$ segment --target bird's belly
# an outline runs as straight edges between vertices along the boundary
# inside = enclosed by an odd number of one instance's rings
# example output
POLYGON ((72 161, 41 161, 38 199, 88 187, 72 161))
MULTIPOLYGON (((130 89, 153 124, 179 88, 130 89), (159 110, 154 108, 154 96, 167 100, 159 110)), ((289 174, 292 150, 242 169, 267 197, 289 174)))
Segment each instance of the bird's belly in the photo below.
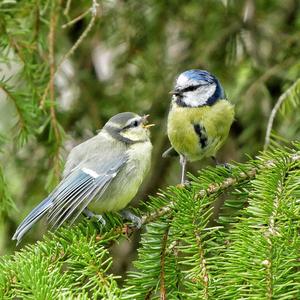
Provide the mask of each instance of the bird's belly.
POLYGON ((128 174, 126 178, 129 182, 130 179, 130 184, 128 183, 126 184, 123 179, 122 181, 115 178, 100 199, 96 198, 89 206, 90 209, 98 213, 113 211, 117 211, 123 209, 132 199, 136 194, 140 185, 139 180, 135 176, 133 177, 128 174))
POLYGON ((205 157, 214 156, 224 142, 229 132, 233 119, 234 112, 233 107, 227 100, 218 100, 220 101, 213 106, 209 107, 206 106, 198 108, 177 107, 173 107, 169 113, 168 120, 168 135, 173 148, 179 153, 185 155, 188 160, 191 161, 199 160, 205 157))
POLYGON ((182 128, 179 130, 173 131, 169 133, 169 138, 174 149, 179 153, 184 155, 189 161, 193 161, 200 160, 204 157, 209 155, 213 151, 215 143, 215 139, 207 138, 206 143, 202 144, 200 143, 198 137, 194 135, 193 130, 193 126, 187 124, 188 130, 182 130, 182 128))
POLYGON ((152 147, 150 143, 145 145, 144 149, 141 149, 142 145, 137 145, 138 150, 133 147, 129 156, 130 157, 129 162, 127 162, 125 166, 120 172, 112 181, 104 193, 100 198, 94 200, 89 206, 90 209, 98 213, 113 211, 118 211, 122 209, 133 199, 149 170, 150 166, 151 157, 151 153, 152 147))

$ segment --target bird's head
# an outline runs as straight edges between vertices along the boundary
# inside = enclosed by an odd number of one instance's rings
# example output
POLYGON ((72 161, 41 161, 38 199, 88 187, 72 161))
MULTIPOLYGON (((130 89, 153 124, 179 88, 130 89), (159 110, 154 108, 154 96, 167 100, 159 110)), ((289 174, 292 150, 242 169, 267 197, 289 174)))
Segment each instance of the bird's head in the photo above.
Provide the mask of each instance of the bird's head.
POLYGON ((137 114, 130 112, 123 112, 125 113, 120 113, 114 116, 105 124, 104 129, 114 138, 122 142, 132 143, 139 142, 148 141, 150 137, 150 133, 149 128, 155 125, 153 124, 148 124, 148 120, 149 115, 140 116, 137 114))
POLYGON ((170 92, 173 96, 172 97, 172 101, 176 103, 180 106, 187 107, 198 107, 207 105, 210 106, 220 99, 225 99, 226 97, 223 89, 218 79, 207 71, 203 70, 193 69, 194 70, 189 70, 182 73, 177 78, 174 86, 174 90, 170 92))

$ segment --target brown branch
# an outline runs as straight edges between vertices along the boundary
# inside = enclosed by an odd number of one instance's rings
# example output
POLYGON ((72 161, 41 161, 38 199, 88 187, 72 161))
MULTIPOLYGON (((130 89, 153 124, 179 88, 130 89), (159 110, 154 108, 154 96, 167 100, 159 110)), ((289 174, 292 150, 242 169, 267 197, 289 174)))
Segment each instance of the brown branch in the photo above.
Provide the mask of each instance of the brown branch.
POLYGON ((300 77, 293 85, 288 88, 278 99, 270 114, 267 127, 265 139, 264 150, 266 150, 270 143, 271 130, 272 130, 274 120, 277 113, 279 109, 282 104, 291 94, 294 88, 299 84, 300 80, 300 77))
POLYGON ((201 263, 201 268, 203 272, 203 277, 202 279, 204 287, 204 299, 209 299, 208 289, 209 285, 209 279, 208 272, 206 264, 206 260, 204 254, 204 250, 203 250, 201 238, 199 233, 196 229, 195 232, 195 236, 197 245, 199 249, 199 254, 201 263))
POLYGON ((16 109, 19 120, 20 127, 21 129, 26 128, 25 121, 23 114, 20 108, 17 103, 17 100, 11 92, 0 82, 0 89, 2 89, 7 96, 12 100, 16 109))
POLYGON ((36 48, 38 49, 38 45, 37 47, 38 42, 38 38, 40 30, 40 1, 38 0, 36 0, 35 17, 34 27, 33 42, 34 40, 36 44, 36 48))
POLYGON ((55 46, 55 29, 57 21, 57 17, 56 12, 54 8, 52 8, 50 22, 50 28, 48 37, 49 49, 49 54, 48 59, 49 57, 50 75, 49 87, 50 91, 50 112, 51 120, 54 130, 55 137, 58 141, 59 139, 59 131, 57 125, 56 113, 55 108, 55 88, 54 84, 55 64, 54 50, 55 46))
POLYGON ((266 277, 267 291, 266 296, 267 294, 267 299, 272 299, 273 297, 273 285, 272 266, 272 262, 273 242, 272 237, 274 236, 278 236, 279 234, 277 230, 276 231, 276 227, 275 223, 278 215, 278 210, 280 205, 280 201, 283 189, 284 189, 284 179, 286 174, 283 174, 282 179, 281 177, 278 183, 276 194, 274 198, 273 205, 272 214, 271 214, 269 223, 268 230, 264 235, 265 236, 267 241, 267 245, 269 246, 269 259, 264 260, 262 263, 265 266, 266 270, 266 277))
POLYGON ((277 64, 267 69, 268 70, 264 73, 253 82, 244 93, 244 96, 242 97, 252 98, 255 91, 256 91, 257 87, 262 85, 270 78, 274 75, 278 74, 281 70, 286 68, 290 65, 294 63, 294 59, 292 58, 290 58, 285 61, 285 62, 277 64))
POLYGON ((64 10, 64 14, 68 17, 71 4, 72 0, 67 0, 66 6, 64 10))
POLYGON ((76 17, 74 19, 63 25, 62 26, 63 30, 64 29, 71 26, 82 19, 88 14, 89 14, 91 10, 89 9, 87 10, 83 13, 76 17))
MULTIPOLYGON (((196 193, 195 198, 198 199, 208 196, 227 189, 231 187, 244 181, 250 180, 255 177, 260 170, 268 169, 272 169, 275 163, 273 160, 269 160, 263 165, 256 167, 251 168, 247 171, 241 172, 235 177, 230 177, 226 178, 223 182, 219 183, 212 184, 206 189, 201 190, 196 193)), ((145 215, 141 217, 142 224, 146 224, 151 222, 161 217, 170 213, 174 207, 174 202, 170 201, 168 205, 164 206, 153 212, 145 215)), ((290 156, 289 162, 293 163, 300 160, 300 153, 298 152, 290 156)), ((157 195, 164 196, 163 194, 159 194, 157 195)))
POLYGON ((23 53, 22 52, 21 47, 16 40, 12 34, 8 32, 4 24, 0 24, 2 25, 1 28, 5 35, 7 36, 10 46, 14 51, 19 58, 21 62, 25 65, 27 65, 26 64, 23 53))
MULTIPOLYGON (((58 67, 54 70, 54 74, 57 72, 65 60, 69 58, 75 51, 79 46, 91 30, 95 23, 97 16, 97 9, 99 5, 96 0, 93 0, 93 4, 90 10, 90 11, 92 15, 91 19, 88 25, 84 31, 82 33, 75 43, 63 57, 57 66, 58 67)), ((46 87, 43 95, 40 102, 40 108, 43 109, 44 107, 45 101, 49 91, 51 83, 51 79, 46 87)))
POLYGON ((169 230, 170 226, 168 226, 163 236, 162 243, 160 258, 160 299, 162 300, 166 300, 166 294, 165 277, 165 265, 166 249, 168 237, 169 230))
POLYGON ((50 28, 48 37, 49 49, 49 55, 50 77, 49 85, 50 95, 50 111, 51 125, 53 129, 56 142, 58 146, 55 152, 53 160, 54 168, 54 173, 57 179, 60 175, 59 158, 59 149, 61 142, 61 136, 56 115, 55 104, 55 87, 54 83, 55 69, 55 57, 54 53, 55 49, 55 38, 57 19, 56 7, 54 3, 52 5, 50 21, 50 28))

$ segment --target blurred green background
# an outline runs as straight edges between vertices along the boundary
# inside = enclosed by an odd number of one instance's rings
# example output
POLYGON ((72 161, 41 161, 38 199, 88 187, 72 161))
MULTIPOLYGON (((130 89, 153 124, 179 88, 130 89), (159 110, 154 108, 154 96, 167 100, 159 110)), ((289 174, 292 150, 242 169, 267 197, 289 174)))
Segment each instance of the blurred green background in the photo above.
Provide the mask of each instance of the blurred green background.
MULTIPOLYGON (((45 197, 55 184, 67 153, 75 145, 94 135, 112 115, 124 111, 132 111, 140 114, 149 113, 156 126, 152 130, 152 139, 154 146, 152 170, 135 200, 147 200, 148 195, 153 195, 161 188, 179 182, 179 165, 177 159, 162 159, 160 154, 170 146, 166 134, 166 120, 170 99, 169 92, 176 77, 180 72, 193 68, 207 69, 220 79, 228 97, 236 106, 236 118, 227 142, 217 156, 220 161, 246 161, 247 155, 254 156, 263 148, 267 123, 272 109, 279 97, 300 77, 300 5, 298 0, 239 1, 229 0, 196 0, 186 1, 130 0, 100 1, 94 18, 91 12, 93 1, 56 1, 30 0, 26 1, 2 0, 0 4, 0 168, 0 254, 12 253, 16 246, 10 239, 19 223, 34 206, 45 197), (58 68, 55 77, 55 93, 53 98, 47 89, 51 76, 51 48, 58 68), (65 59, 64 55, 77 43, 78 38, 80 42, 74 53, 65 59), (73 24, 68 22, 81 15, 73 24), (56 127, 59 133, 55 134, 56 127)), ((284 111, 284 117, 276 116, 274 130, 281 139, 289 141, 299 138, 300 118, 299 107, 284 111)), ((40 239, 45 231, 45 225, 42 221, 28 235, 24 241, 31 242, 40 239)), ((135 238, 136 243, 122 245, 122 256, 134 255, 138 234, 135 238)), ((195 174, 212 160, 189 164, 189 171, 195 174)), ((119 252, 119 269, 126 268, 119 252)))

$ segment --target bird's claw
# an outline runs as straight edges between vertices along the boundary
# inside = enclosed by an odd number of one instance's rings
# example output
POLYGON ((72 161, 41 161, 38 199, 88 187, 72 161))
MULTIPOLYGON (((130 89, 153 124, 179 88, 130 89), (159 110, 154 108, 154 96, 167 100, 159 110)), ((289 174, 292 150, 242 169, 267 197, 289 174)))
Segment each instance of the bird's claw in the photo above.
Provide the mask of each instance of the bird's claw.
POLYGON ((232 165, 229 165, 231 164, 224 162, 226 163, 222 163, 217 160, 216 157, 212 156, 212 158, 216 165, 217 166, 223 167, 227 169, 227 170, 231 170, 232 169, 232 165))
POLYGON ((232 165, 231 165, 228 163, 219 163, 216 165, 224 168, 230 171, 231 169, 232 171, 232 165))
POLYGON ((190 187, 191 183, 189 180, 185 179, 184 182, 176 185, 177 188, 182 189, 190 187))
POLYGON ((95 218, 95 220, 96 218, 98 222, 102 223, 103 226, 107 225, 106 224, 106 222, 103 216, 99 214, 96 214, 86 208, 83 212, 85 216, 89 219, 95 218))
POLYGON ((132 222, 134 227, 137 227, 135 228, 140 229, 142 225, 142 222, 140 217, 139 217, 127 210, 122 210, 121 213, 121 215, 123 219, 128 220, 132 222))

